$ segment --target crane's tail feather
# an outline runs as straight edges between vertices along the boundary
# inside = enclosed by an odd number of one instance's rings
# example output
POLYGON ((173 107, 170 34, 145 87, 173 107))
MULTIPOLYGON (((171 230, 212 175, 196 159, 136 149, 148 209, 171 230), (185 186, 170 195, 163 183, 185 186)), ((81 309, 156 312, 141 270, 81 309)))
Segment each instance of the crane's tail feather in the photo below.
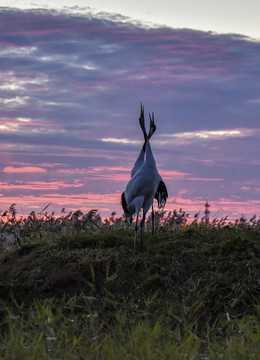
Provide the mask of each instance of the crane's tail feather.
POLYGON ((156 192, 154 197, 158 202, 158 207, 160 208, 164 208, 165 205, 168 197, 168 193, 167 188, 163 180, 161 179, 159 183, 158 188, 156 192))

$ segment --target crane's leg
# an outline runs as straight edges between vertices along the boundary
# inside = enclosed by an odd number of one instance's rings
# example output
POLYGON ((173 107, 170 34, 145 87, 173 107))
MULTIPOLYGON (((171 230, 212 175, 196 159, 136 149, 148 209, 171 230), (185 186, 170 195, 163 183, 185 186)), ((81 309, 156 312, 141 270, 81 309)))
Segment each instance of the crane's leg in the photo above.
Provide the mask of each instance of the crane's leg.
POLYGON ((136 250, 137 241, 138 235, 138 220, 139 216, 142 206, 144 199, 143 195, 138 197, 136 197, 135 202, 136 217, 135 232, 135 236, 134 249, 134 253, 136 250))
POLYGON ((140 246, 142 252, 143 249, 143 221, 141 221, 140 232, 140 246))
POLYGON ((137 239, 138 223, 138 213, 136 217, 135 232, 134 247, 134 253, 136 253, 136 249, 137 239))
POLYGON ((143 249, 143 235, 144 231, 145 219, 146 214, 144 213, 143 212, 143 217, 140 225, 141 229, 140 245, 141 249, 142 251, 143 249))
POLYGON ((154 235, 154 219, 155 217, 153 205, 152 206, 152 235, 154 235))

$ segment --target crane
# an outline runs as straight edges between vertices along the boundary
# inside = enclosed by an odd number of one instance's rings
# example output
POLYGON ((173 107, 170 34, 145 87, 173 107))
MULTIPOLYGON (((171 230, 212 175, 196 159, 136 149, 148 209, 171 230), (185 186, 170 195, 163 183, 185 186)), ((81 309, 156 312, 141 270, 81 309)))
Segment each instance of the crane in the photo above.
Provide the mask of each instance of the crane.
MULTIPOLYGON (((138 223, 138 219, 142 208, 143 210, 143 216, 140 224, 141 230, 141 249, 143 246, 142 242, 143 240, 143 230, 146 214, 152 205, 160 183, 160 178, 153 155, 149 140, 149 137, 146 132, 144 117, 144 109, 141 104, 141 114, 139 119, 139 123, 144 135, 144 145, 136 162, 132 171, 132 176, 127 185, 126 188, 121 197, 121 202, 127 219, 130 220, 135 213, 136 215, 134 250, 136 250, 138 223)), ((156 129, 154 123, 154 118, 150 116, 150 130, 149 132, 150 138, 156 129)))
MULTIPOLYGON (((160 175, 160 180, 159 185, 154 197, 157 200, 159 209, 164 208, 165 205, 168 197, 168 192, 165 184, 161 176, 160 175)), ((142 166, 144 162, 144 160, 146 145, 145 147, 146 142, 144 141, 144 143, 142 147, 138 157, 131 172, 131 179, 135 174, 142 166)), ((149 141, 150 139, 156 130, 156 126, 154 122, 154 113, 152 113, 152 118, 150 114, 149 113, 150 121, 150 128, 148 136, 149 141)), ((139 117, 143 119, 142 122, 144 123, 144 108, 141 102, 141 112, 139 117)), ((153 204, 152 207, 152 233, 154 233, 154 213, 153 204)), ((124 202, 123 201, 124 192, 121 196, 122 201, 120 202, 124 202)), ((131 222, 131 218, 128 217, 127 220, 131 222)), ((145 140, 145 134, 143 131, 144 139, 145 140)), ((142 130, 144 129, 141 126, 142 130)), ((126 216, 127 218, 127 215, 125 211, 126 216)))

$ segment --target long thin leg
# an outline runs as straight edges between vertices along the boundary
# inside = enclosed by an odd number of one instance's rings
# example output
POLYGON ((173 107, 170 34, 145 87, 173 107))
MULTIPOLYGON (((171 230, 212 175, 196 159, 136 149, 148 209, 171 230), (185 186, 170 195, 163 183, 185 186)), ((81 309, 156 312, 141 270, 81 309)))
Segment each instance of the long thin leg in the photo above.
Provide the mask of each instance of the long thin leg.
POLYGON ((141 227, 140 225, 141 229, 141 240, 140 247, 141 245, 141 250, 143 250, 143 235, 144 231, 145 219, 146 214, 144 213, 143 212, 143 217, 141 223, 141 227))
POLYGON ((155 219, 153 204, 152 206, 152 233, 154 236, 154 217, 155 219))
POLYGON ((135 232, 134 247, 134 253, 136 253, 136 249, 137 239, 138 223, 138 213, 136 217, 135 232))
POLYGON ((142 252, 143 249, 143 223, 141 220, 140 233, 140 246, 142 252))

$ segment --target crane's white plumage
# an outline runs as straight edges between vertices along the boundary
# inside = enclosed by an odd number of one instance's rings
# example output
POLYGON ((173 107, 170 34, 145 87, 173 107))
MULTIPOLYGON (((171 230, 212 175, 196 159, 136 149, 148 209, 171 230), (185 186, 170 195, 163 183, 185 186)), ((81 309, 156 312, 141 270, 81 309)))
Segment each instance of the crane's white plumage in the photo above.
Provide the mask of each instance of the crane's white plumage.
POLYGON ((126 218, 130 220, 135 213, 136 215, 135 242, 136 245, 137 234, 138 218, 142 208, 143 210, 143 215, 141 223, 141 247, 142 245, 142 233, 146 214, 152 205, 160 183, 160 178, 153 155, 149 140, 153 133, 155 132, 156 128, 154 124, 154 118, 150 116, 150 129, 148 137, 145 129, 144 118, 144 109, 141 104, 141 114, 139 120, 139 122, 143 132, 145 141, 142 149, 136 161, 131 173, 131 178, 126 187, 126 188, 121 197, 122 205, 124 209, 126 218))
MULTIPOLYGON (((159 209, 164 208, 165 205, 168 197, 168 194, 166 186, 161 176, 160 177, 160 182, 154 197, 157 200, 159 209)), ((142 147, 138 157, 131 172, 131 178, 134 176, 137 171, 141 168, 144 163, 145 152, 146 148, 146 141, 144 141, 144 143, 142 147)), ((149 141, 150 139, 156 130, 156 127, 154 121, 154 115, 152 112, 152 118, 149 113, 150 121, 150 128, 148 136, 149 141)), ((152 207, 152 231, 154 234, 154 215, 153 204, 152 207)), ((144 118, 144 109, 141 103, 141 113, 140 118, 144 118)), ((141 125, 142 132, 143 130, 144 139, 146 138, 146 134, 144 133, 144 129, 141 125)), ((125 214, 128 221, 131 221, 131 218, 125 214)))

